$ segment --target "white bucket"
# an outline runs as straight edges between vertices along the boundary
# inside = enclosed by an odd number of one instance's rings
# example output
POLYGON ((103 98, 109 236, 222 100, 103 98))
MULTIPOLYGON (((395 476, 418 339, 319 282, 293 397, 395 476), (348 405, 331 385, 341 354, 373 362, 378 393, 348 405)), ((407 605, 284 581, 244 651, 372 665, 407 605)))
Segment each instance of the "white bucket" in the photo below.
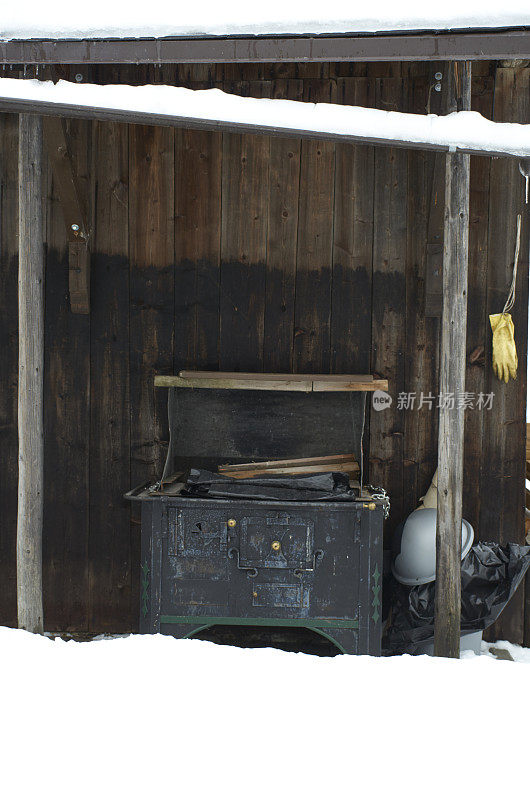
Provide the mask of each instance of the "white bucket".
MULTIPOLYGON (((462 654, 464 651, 469 650, 473 651, 476 655, 480 655, 481 651, 482 635, 482 630, 462 634, 460 638, 460 653, 462 654)), ((434 643, 433 641, 424 644, 420 643, 416 648, 413 654, 416 655, 434 655, 434 643)))

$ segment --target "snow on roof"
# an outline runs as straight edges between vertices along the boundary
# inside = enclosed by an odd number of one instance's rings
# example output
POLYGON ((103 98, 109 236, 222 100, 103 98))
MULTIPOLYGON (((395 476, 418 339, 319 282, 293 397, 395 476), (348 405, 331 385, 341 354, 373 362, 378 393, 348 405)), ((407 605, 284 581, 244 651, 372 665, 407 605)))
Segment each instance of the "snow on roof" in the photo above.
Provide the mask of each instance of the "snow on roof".
POLYGON ((446 116, 422 115, 324 103, 312 103, 268 98, 258 99, 229 94, 217 89, 196 90, 164 85, 148 85, 144 86, 77 84, 64 81, 57 82, 0 78, 0 110, 4 99, 26 100, 97 109, 111 109, 145 114, 146 124, 154 115, 165 116, 168 124, 177 119, 184 125, 194 120, 211 121, 213 128, 217 122, 253 126, 261 131, 308 132, 356 137, 384 142, 388 140, 404 143, 422 143, 469 151, 484 151, 530 157, 530 124, 504 123, 493 122, 472 111, 454 113, 446 116))
POLYGON ((0 40, 41 38, 60 39, 129 38, 183 36, 314 34, 347 33, 520 27, 530 26, 530 6, 528 0, 507 0, 503 3, 493 0, 447 0, 443 3, 430 4, 422 0, 380 0, 372 5, 346 0, 337 0, 329 6, 314 0, 270 0, 266 3, 251 3, 240 0, 204 0, 200 3, 188 3, 165 0, 149 3, 144 0, 92 0, 88 5, 78 6, 66 0, 25 0, 25 3, 3 3, 0 12, 0 40))

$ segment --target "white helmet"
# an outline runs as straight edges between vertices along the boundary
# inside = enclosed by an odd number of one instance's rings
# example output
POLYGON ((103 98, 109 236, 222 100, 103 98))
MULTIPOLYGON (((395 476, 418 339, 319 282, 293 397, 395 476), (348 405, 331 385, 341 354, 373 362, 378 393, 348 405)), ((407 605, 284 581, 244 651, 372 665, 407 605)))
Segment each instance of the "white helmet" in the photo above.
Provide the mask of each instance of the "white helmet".
MULTIPOLYGON (((420 508, 412 512, 405 522, 401 540, 401 550, 392 567, 392 572, 394 576, 400 583, 411 586, 418 585, 434 581, 436 576, 436 530, 437 508, 420 508)), ((472 526, 466 520, 462 520, 462 559, 467 555, 473 543, 474 533, 472 526)))

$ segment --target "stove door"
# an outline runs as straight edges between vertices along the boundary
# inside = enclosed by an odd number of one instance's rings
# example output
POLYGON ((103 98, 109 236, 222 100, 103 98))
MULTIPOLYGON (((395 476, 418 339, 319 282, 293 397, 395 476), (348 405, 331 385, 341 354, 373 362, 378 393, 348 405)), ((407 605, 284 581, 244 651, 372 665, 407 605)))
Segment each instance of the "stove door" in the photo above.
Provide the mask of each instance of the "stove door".
POLYGON ((170 555, 185 557, 191 556, 205 558, 226 555, 227 547, 227 527, 226 514, 217 510, 202 506, 195 509, 168 507, 168 530, 169 536, 168 551, 170 555))
POLYGON ((263 568, 308 570, 314 568, 314 520, 309 517, 280 513, 262 512, 243 517, 241 521, 239 559, 241 568, 263 568))

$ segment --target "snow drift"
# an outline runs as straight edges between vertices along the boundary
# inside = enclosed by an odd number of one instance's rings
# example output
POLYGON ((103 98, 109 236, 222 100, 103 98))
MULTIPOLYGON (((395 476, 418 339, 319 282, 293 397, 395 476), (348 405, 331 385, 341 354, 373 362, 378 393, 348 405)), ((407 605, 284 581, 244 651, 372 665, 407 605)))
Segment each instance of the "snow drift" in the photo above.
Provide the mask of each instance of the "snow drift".
MULTIPOLYGON (((460 661, 404 656, 380 659, 364 656, 317 657, 271 650, 246 650, 162 636, 132 636, 83 644, 39 637, 22 631, 0 628, 2 690, 2 796, 19 800, 32 797, 75 798, 243 798, 341 798, 354 796, 403 798, 418 794, 445 800, 455 795, 494 798, 521 794, 528 748, 526 733, 529 700, 524 700, 530 665, 471 656, 460 661)), ((529 652, 518 649, 523 659, 529 652)))

